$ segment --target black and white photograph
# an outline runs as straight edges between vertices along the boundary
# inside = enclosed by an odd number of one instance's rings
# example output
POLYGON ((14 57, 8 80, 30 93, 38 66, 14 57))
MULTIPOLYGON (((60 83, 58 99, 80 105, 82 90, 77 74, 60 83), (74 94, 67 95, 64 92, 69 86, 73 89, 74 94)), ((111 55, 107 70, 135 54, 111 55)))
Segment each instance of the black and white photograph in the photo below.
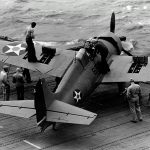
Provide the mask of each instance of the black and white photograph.
POLYGON ((150 150, 150 12, 150 1, 146 0, 32 0, 0 0, 1 4, 0 7, 0 150, 150 150))

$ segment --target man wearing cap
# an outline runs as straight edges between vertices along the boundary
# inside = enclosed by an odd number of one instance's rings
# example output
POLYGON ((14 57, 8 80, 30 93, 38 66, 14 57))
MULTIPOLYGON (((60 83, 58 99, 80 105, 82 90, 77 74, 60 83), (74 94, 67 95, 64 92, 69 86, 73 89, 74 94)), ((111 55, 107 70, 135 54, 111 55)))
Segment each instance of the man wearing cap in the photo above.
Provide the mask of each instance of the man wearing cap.
POLYGON ((131 122, 135 123, 139 120, 140 121, 142 121, 142 116, 140 107, 139 102, 141 99, 141 89, 139 85, 137 83, 136 85, 133 79, 130 79, 130 81, 131 85, 127 88, 127 97, 129 104, 130 110, 132 114, 132 118, 131 122))
POLYGON ((95 65, 95 66, 99 71, 100 73, 105 74, 110 71, 109 66, 107 63, 106 59, 108 54, 108 50, 107 48, 102 42, 98 41, 99 40, 95 38, 93 39, 87 40, 84 45, 84 47, 88 55, 91 59, 92 60, 96 60, 95 65))
POLYGON ((4 101, 8 101, 9 100, 10 92, 10 87, 8 77, 9 68, 6 64, 5 66, 4 64, 3 69, 0 73, 0 80, 2 85, 3 93, 3 99, 4 101))
POLYGON ((109 66, 106 59, 108 54, 108 50, 107 47, 102 43, 104 42, 98 41, 95 45, 95 53, 100 55, 101 56, 101 60, 98 64, 97 62, 97 65, 96 65, 99 70, 102 74, 105 74, 110 71, 109 66))
POLYGON ((86 51, 88 56, 93 60, 95 56, 94 57, 94 52, 92 43, 88 40, 84 43, 84 47, 86 51))
POLYGON ((22 69, 18 68, 17 67, 16 72, 13 76, 13 78, 12 82, 15 83, 17 92, 17 99, 20 100, 24 100, 24 81, 23 76, 21 72, 21 70, 22 69))

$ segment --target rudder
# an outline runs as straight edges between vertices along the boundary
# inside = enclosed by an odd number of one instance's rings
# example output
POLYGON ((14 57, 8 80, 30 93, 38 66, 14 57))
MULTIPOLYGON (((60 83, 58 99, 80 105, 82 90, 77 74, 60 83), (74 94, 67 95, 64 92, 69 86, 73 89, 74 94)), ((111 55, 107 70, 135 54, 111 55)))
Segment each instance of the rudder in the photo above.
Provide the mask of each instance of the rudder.
POLYGON ((34 99, 34 103, 36 111, 36 115, 37 123, 38 126, 42 126, 43 122, 46 121, 46 111, 48 106, 49 106, 53 99, 53 93, 49 90, 47 85, 45 81, 45 79, 39 79, 35 87, 35 91, 34 94, 35 98, 34 99))

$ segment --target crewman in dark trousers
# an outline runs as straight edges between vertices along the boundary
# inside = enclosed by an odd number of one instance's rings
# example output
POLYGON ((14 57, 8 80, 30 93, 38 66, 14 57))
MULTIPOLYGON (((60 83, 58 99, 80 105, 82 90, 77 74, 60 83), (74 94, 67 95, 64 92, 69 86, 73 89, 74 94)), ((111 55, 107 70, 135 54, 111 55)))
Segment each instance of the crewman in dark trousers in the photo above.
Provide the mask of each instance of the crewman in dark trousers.
POLYGON ((22 69, 18 68, 17 67, 16 72, 13 76, 13 83, 16 85, 17 97, 18 100, 24 100, 24 81, 23 76, 21 72, 21 70, 22 69))
POLYGON ((23 68, 23 75, 27 83, 31 83, 32 81, 31 82, 31 78, 30 74, 29 69, 25 68, 23 68))
POLYGON ((32 39, 36 38, 35 37, 34 33, 34 29, 36 25, 35 21, 34 23, 33 21, 29 27, 28 26, 25 33, 26 37, 27 48, 26 49, 28 53, 28 61, 31 62, 37 62, 37 60, 34 44, 32 39))

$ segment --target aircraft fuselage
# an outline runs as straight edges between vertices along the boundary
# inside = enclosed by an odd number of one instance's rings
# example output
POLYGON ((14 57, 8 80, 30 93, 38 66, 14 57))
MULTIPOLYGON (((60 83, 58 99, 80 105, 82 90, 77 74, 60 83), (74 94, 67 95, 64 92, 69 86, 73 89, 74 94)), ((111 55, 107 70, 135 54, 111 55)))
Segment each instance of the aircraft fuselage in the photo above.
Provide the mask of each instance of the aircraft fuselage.
MULTIPOLYGON (((101 66, 96 67, 97 65, 101 60, 101 56, 100 54, 96 54, 96 55, 92 61, 88 55, 88 54, 84 48, 83 48, 81 49, 80 49, 72 63, 65 74, 60 83, 56 91, 56 94, 57 92, 59 96, 59 100, 74 105, 77 103, 74 98, 74 96, 73 94, 75 90, 79 90, 81 93, 82 99, 85 99, 94 91, 98 84, 100 84, 103 78, 104 74, 99 70, 101 67, 101 66)), ((108 54, 106 59, 108 64, 110 63, 109 60, 112 54, 117 55, 119 54, 118 49, 120 52, 122 48, 120 39, 112 33, 109 33, 108 35, 99 39, 99 41, 103 43, 107 48, 108 50, 108 54)))

